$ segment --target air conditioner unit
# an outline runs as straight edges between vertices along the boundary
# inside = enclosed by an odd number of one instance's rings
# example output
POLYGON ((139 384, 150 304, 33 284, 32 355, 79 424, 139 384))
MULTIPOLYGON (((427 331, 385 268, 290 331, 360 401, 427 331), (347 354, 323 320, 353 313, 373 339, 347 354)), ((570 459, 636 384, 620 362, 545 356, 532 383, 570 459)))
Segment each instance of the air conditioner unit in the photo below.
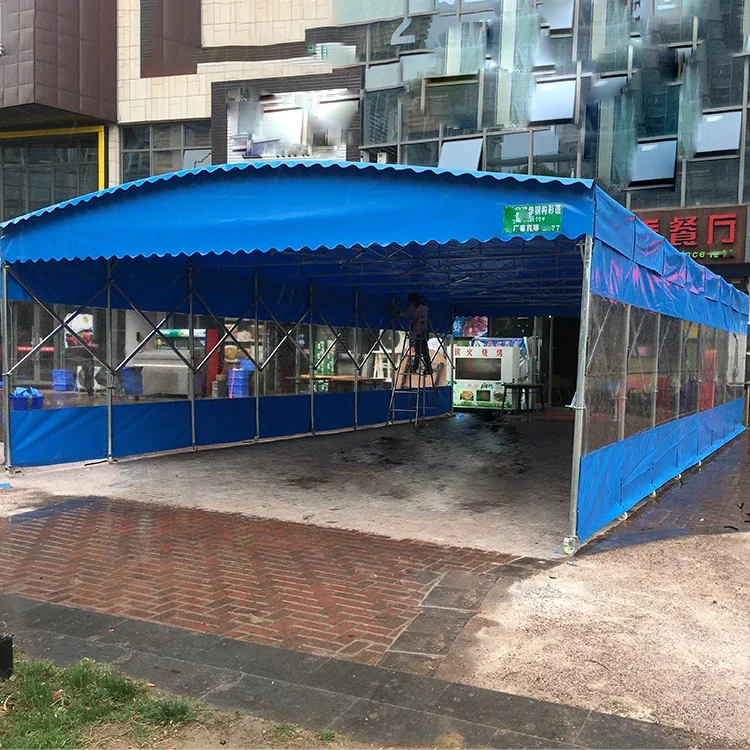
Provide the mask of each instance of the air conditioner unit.
MULTIPOLYGON (((107 384, 107 373, 105 368, 100 366, 94 366, 94 392, 106 390, 107 384)), ((78 366, 76 373, 76 390, 80 392, 86 392, 83 369, 83 366, 78 366)))

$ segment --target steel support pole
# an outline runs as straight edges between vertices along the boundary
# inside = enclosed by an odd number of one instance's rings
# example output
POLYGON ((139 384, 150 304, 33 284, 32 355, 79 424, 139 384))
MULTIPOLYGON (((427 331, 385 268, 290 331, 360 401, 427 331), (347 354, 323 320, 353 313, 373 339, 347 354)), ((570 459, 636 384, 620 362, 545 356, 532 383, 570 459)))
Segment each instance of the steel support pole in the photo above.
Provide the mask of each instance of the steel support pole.
POLYGON ((553 369, 554 347, 554 317, 550 315, 549 322, 549 341, 548 364, 548 376, 547 374, 548 382, 548 402, 551 409, 552 406, 552 381, 553 369))
POLYGON ((677 334, 680 343, 678 361, 676 383, 676 393, 673 419, 679 419, 681 410, 682 374, 683 358, 686 341, 684 334, 685 321, 681 319, 676 319, 678 324, 678 329, 677 334))
POLYGON ((196 401, 195 384, 197 373, 195 369, 195 344, 194 295, 194 271, 192 259, 188 260, 188 319, 189 333, 188 342, 190 366, 188 388, 190 407, 191 446, 194 451, 197 450, 196 427, 196 401))
POLYGON ((113 459, 113 393, 115 385, 115 375, 113 371, 114 353, 112 310, 112 262, 110 258, 107 262, 106 307, 106 354, 108 366, 107 373, 106 405, 107 421, 107 460, 111 463, 113 459))
POLYGON ((651 425, 653 429, 657 424, 657 407, 658 399, 659 377, 660 356, 661 348, 661 315, 657 313, 656 345, 655 349, 656 353, 653 378, 654 376, 652 406, 652 418, 651 425))
POLYGON ((354 390, 354 430, 358 429, 358 409, 359 363, 358 359, 359 353, 359 347, 358 336, 359 332, 358 325, 359 303, 359 292, 355 288, 355 300, 354 335, 353 351, 354 361, 354 382, 353 386, 354 390))
POLYGON ((256 369, 254 373, 255 389, 255 440, 260 440, 260 382, 261 370, 260 353, 259 330, 259 285, 258 270, 256 269, 254 274, 254 348, 256 369))
POLYGON ((314 313, 314 291, 312 281, 309 282, 309 305, 310 303, 308 334, 308 351, 309 373, 310 395, 310 406, 311 434, 315 434, 315 404, 314 394, 315 388, 314 333, 313 315, 314 313))
POLYGON ((446 385, 449 386, 449 395, 450 407, 449 412, 450 416, 455 416, 454 403, 454 380, 455 376, 454 351, 454 340, 455 308, 451 306, 450 325, 447 351, 444 349, 447 361, 446 374, 446 385))
POLYGON ((624 440, 626 428, 627 394, 628 370, 630 346, 631 305, 627 304, 625 312, 624 354, 624 365, 622 377, 620 385, 620 395, 618 399, 619 405, 618 438, 619 441, 624 440))
POLYGON ((578 516, 578 503, 580 472, 580 464, 582 459, 586 417, 585 397, 586 385, 587 345, 591 311, 590 287, 591 261, 593 249, 593 239, 588 235, 585 240, 583 256, 583 274, 578 359, 576 392, 574 409, 575 413, 573 453, 570 510, 569 517, 570 523, 568 536, 564 541, 564 549, 569 555, 576 551, 579 540, 577 528, 578 516))
POLYGON ((3 432, 4 454, 4 464, 6 471, 12 472, 12 465, 10 403, 10 395, 12 387, 10 325, 10 302, 8 296, 8 263, 2 263, 2 330, 3 384, 2 394, 3 410, 3 432))

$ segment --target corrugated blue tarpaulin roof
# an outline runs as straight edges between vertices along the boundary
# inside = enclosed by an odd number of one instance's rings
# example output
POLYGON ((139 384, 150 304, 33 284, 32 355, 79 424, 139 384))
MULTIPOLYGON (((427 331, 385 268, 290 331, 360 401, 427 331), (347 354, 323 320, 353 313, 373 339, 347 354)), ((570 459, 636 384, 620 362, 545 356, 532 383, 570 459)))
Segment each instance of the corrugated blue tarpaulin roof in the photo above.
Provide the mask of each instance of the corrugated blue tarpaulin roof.
MULTIPOLYGON (((80 305, 101 289, 108 261, 116 259, 112 276, 142 310, 188 309, 181 302, 187 289, 188 265, 192 263, 195 287, 217 315, 247 317, 256 269, 263 282, 262 296, 277 319, 296 320, 307 308, 310 283, 322 291, 329 324, 344 325, 350 320, 355 287, 371 326, 387 320, 390 301, 416 289, 431 301, 432 315, 447 319, 451 308, 458 314, 513 315, 577 315, 580 308, 582 269, 580 242, 587 234, 597 239, 595 256, 610 258, 596 267, 597 291, 648 308, 735 331, 748 308, 748 297, 674 249, 589 181, 356 163, 283 161, 217 166, 148 178, 73 200, 0 224, 0 251, 3 259, 44 302, 80 305), (504 234, 505 206, 546 205, 562 206, 561 232, 504 234)), ((21 287, 12 282, 8 294, 13 299, 30 299, 21 287)), ((126 309, 130 304, 114 291, 112 305, 126 309)), ((103 293, 91 306, 104 306, 103 293)))

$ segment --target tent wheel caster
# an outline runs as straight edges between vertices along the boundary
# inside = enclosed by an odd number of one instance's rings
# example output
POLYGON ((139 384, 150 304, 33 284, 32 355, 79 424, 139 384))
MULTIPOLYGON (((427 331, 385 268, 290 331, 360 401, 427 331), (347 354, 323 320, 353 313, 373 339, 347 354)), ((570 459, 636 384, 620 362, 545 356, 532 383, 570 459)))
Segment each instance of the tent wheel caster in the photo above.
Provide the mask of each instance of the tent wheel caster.
POLYGON ((625 521, 627 520, 629 516, 628 512, 625 512, 619 516, 618 519, 620 521, 625 521))
POLYGON ((562 548, 563 553, 567 556, 573 556, 577 550, 579 545, 579 541, 577 537, 574 536, 564 537, 562 548))
POLYGON ((682 480, 682 473, 680 473, 674 478, 678 481, 682 480))
POLYGON ((657 493, 656 491, 652 491, 649 495, 649 496, 651 499, 655 499, 657 497, 657 493))
POLYGON ((5 468, 5 472, 9 477, 15 476, 18 472, 17 468, 12 466, 6 466, 5 468))

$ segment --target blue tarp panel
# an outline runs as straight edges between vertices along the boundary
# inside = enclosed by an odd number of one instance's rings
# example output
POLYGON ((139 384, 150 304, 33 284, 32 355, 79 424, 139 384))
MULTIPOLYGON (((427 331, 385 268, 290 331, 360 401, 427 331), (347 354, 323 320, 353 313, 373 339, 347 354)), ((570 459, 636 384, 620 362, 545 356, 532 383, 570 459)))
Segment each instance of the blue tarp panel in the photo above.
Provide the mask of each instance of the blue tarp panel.
MULTIPOLYGON (((105 459, 107 441, 106 410, 103 406, 11 412, 13 436, 13 464, 19 466, 34 466, 105 459)), ((121 457, 182 449, 190 446, 190 409, 188 400, 118 404, 113 407, 113 428, 114 456, 121 457)), ((199 446, 219 445, 253 440, 255 436, 255 402, 253 398, 236 399, 201 399, 196 402, 196 441, 199 446)), ((310 433, 309 395, 260 397, 261 438, 273 438, 310 433)), ((354 393, 335 393, 315 395, 315 415, 316 433, 351 428, 354 423, 354 393)), ((367 391, 359 394, 359 424, 363 426, 386 423, 391 391, 367 391)), ((449 413, 451 388, 441 387, 438 391, 439 414, 449 413)))
POLYGON ((94 406, 30 411, 11 411, 12 450, 13 464, 22 467, 105 459, 107 450, 107 423, 106 406, 94 406))
POLYGON ((578 506, 578 537, 585 542, 602 528, 679 474, 705 458, 742 432, 743 399, 738 400, 651 429, 588 454, 581 460, 578 506))
POLYGON ((387 421, 391 394, 387 391, 370 391, 359 394, 358 412, 358 424, 364 426, 382 424, 387 421))
POLYGON ((234 443, 253 440, 255 436, 255 398, 213 399, 209 398, 196 401, 196 441, 199 446, 217 445, 227 443, 234 443))
POLYGON ((640 230, 641 244, 635 260, 629 259, 600 240, 595 240, 591 273, 591 293, 645 309, 740 334, 746 333, 748 325, 748 297, 662 240, 658 241, 640 230), (654 270, 661 260, 662 271, 654 270))
MULTIPOLYGON (((564 205, 562 235, 570 240, 593 232, 593 189, 590 181, 347 162, 276 161, 214 166, 159 176, 117 186, 3 223, 3 258, 7 262, 220 254, 225 253, 380 246, 493 240, 501 236, 504 206, 552 202, 564 205)), ((558 234, 527 234, 522 237, 542 236, 554 240, 558 234)))
POLYGON ((113 406, 113 453, 115 457, 121 457, 173 450, 189 447, 191 443, 190 414, 190 406, 188 401, 166 401, 162 402, 148 402, 129 404, 117 404, 113 406))
POLYGON ((316 396, 315 409, 315 426, 316 432, 322 432, 345 429, 350 429, 354 424, 354 396, 352 392, 326 394, 323 410, 318 408, 319 402, 316 396))
POLYGON ((260 398, 260 438, 266 438, 306 434, 311 433, 310 395, 281 395, 279 396, 265 396, 260 398))

